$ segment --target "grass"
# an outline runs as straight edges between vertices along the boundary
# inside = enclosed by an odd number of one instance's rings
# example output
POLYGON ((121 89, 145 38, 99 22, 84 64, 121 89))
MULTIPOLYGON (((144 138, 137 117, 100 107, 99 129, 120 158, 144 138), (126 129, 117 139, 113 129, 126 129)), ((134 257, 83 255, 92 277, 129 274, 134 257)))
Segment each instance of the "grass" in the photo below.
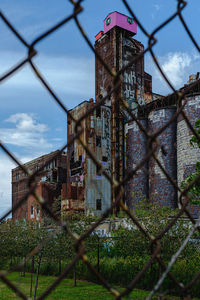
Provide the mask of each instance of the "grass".
MULTIPOLYGON (((77 285, 75 288, 73 285, 73 280, 69 279, 64 279, 56 288, 46 299, 51 300, 51 299, 62 300, 66 299, 71 300, 107 300, 114 299, 114 296, 109 293, 105 288, 100 285, 95 284, 85 281, 77 280, 77 285)), ((28 297, 30 294, 30 274, 26 273, 25 277, 21 277, 20 273, 15 272, 15 273, 10 274, 6 277, 14 284, 28 297)), ((55 281, 57 277, 40 275, 38 284, 37 297, 43 293, 49 286, 51 284, 55 281)), ((1 280, 0 285, 0 300, 6 300, 21 299, 5 284, 1 280)), ((131 299, 142 300, 146 298, 149 293, 145 291, 138 290, 134 290, 129 297, 125 297, 122 299, 131 299)), ((176 297, 167 297, 166 300, 170 300, 181 299, 176 297)), ((35 276, 34 274, 33 281, 33 291, 34 293, 35 276)), ((156 296, 152 299, 159 299, 156 296)), ((117 290, 122 290, 121 288, 117 290)))

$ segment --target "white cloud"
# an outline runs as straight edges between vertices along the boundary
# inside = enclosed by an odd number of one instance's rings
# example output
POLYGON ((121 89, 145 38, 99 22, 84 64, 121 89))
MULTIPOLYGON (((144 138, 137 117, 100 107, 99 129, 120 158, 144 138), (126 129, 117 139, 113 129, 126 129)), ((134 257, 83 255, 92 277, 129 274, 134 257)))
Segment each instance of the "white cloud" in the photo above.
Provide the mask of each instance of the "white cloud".
POLYGON ((161 5, 158 4, 154 4, 154 9, 155 7, 156 11, 159 11, 161 9, 161 5))
POLYGON ((18 114, 11 115, 5 122, 10 123, 8 122, 13 123, 15 127, 13 128, 0 128, 0 139, 1 139, 3 143, 16 146, 28 148, 32 148, 35 152, 38 149, 47 149, 52 147, 52 143, 51 145, 46 139, 44 135, 44 132, 48 131, 48 128, 46 124, 39 123, 36 119, 34 115, 25 113, 16 113, 18 114))
POLYGON ((21 131, 31 131, 44 132, 48 130, 47 125, 45 124, 36 123, 36 121, 33 116, 34 115, 29 115, 25 113, 19 113, 12 115, 7 119, 4 121, 9 122, 16 124, 17 129, 21 131))
POLYGON ((180 85, 182 84, 186 74, 188 67, 190 67, 191 64, 193 60, 193 57, 187 53, 176 52, 174 53, 170 53, 163 59, 162 68, 164 72, 170 80, 175 86, 180 85))
MULTIPOLYGON (((183 52, 170 52, 163 56, 158 56, 158 61, 162 69, 169 80, 176 89, 180 88, 186 84, 191 74, 196 74, 200 69, 200 56, 195 53, 196 52, 191 51, 191 53, 183 52)), ((164 95, 172 92, 171 88, 167 84, 158 70, 150 56, 147 55, 146 60, 146 70, 152 75, 153 83, 153 91, 164 95)))
MULTIPOLYGON (((94 58, 77 57, 67 56, 51 56, 43 55, 39 53, 34 59, 34 61, 38 67, 40 71, 44 76, 48 82, 56 92, 61 92, 66 94, 70 94, 76 95, 80 97, 85 97, 90 98, 94 93, 94 58)), ((13 76, 7 79, 6 83, 4 84, 5 88, 10 88, 33 89, 37 89, 41 88, 41 84, 38 80, 33 73, 31 68, 27 65, 26 65, 13 76)), ((10 52, 6 52, 2 51, 0 54, 0 63, 1 69, 5 72, 23 58, 24 58, 25 54, 21 53, 10 52)))
POLYGON ((0 176, 1 180, 0 189, 0 216, 2 216, 7 210, 11 208, 11 169, 15 167, 15 166, 14 162, 11 161, 8 156, 0 154, 0 176))

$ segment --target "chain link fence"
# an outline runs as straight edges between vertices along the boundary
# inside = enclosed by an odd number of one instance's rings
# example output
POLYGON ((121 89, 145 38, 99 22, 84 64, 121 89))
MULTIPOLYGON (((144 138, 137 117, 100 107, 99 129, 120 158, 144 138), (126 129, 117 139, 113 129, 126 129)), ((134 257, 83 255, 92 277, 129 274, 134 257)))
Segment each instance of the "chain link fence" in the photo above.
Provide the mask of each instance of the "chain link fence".
MULTIPOLYGON (((64 112, 69 117, 76 123, 76 135, 63 146, 59 153, 66 149, 74 140, 78 140, 89 156, 94 163, 101 168, 98 161, 95 156, 80 137, 82 132, 81 123, 90 114, 104 103, 113 93, 117 93, 117 98, 121 107, 127 112, 131 120, 135 121, 140 129, 149 138, 149 145, 148 152, 142 161, 121 180, 118 181, 104 171, 101 172, 108 179, 112 186, 113 200, 111 207, 94 223, 90 227, 85 233, 79 236, 73 232, 67 222, 63 222, 49 207, 47 203, 35 192, 36 186, 34 179, 41 170, 40 169, 30 174, 26 167, 20 163, 17 157, 1 141, 1 148, 23 171, 29 177, 29 191, 14 207, 1 217, 1 223, 5 220, 8 215, 23 205, 29 195, 33 195, 37 201, 41 204, 43 210, 49 217, 53 219, 62 230, 73 239, 76 255, 57 278, 37 299, 45 299, 58 285, 74 267, 78 261, 82 261, 104 287, 112 294, 114 299, 121 299, 125 296, 130 294, 137 284, 145 275, 149 270, 154 262, 156 261, 160 267, 159 279, 150 293, 147 299, 151 299, 161 286, 165 278, 169 277, 180 290, 180 296, 183 297, 188 294, 191 287, 197 282, 200 277, 200 272, 194 275, 193 279, 185 285, 177 281, 176 277, 171 271, 173 266, 194 233, 199 230, 199 225, 200 219, 194 219, 187 206, 191 200, 188 192, 200 178, 200 175, 191 182, 183 191, 171 177, 163 166, 155 153, 156 148, 160 146, 158 137, 178 116, 182 116, 195 137, 200 142, 199 136, 184 111, 185 97, 191 89, 195 89, 200 82, 196 81, 191 85, 183 90, 177 91, 164 73, 154 52, 154 49, 157 43, 156 34, 164 29, 167 24, 171 23, 178 18, 185 29, 185 33, 189 38, 197 50, 200 51, 200 49, 193 35, 185 21, 182 14, 183 9, 187 7, 187 2, 182 0, 177 1, 177 10, 166 20, 161 24, 152 32, 148 32, 142 24, 142 20, 138 19, 133 10, 131 5, 125 0, 121 1, 127 9, 129 13, 136 21, 141 30, 148 39, 148 47, 126 66, 125 66, 116 74, 108 67, 100 55, 96 52, 83 27, 79 20, 79 13, 84 10, 84 2, 80 0, 79 1, 69 0, 74 8, 72 13, 57 24, 52 26, 44 33, 39 36, 30 44, 25 40, 12 24, 12 20, 8 20, 1 11, 1 19, 13 34, 26 48, 28 53, 26 58, 18 63, 4 74, 0 78, 1 83, 11 76, 15 76, 16 71, 23 68, 28 64, 31 67, 44 89, 46 89, 56 103, 64 112), (85 42, 102 65, 113 78, 113 87, 111 91, 97 103, 78 120, 75 120, 73 116, 49 85, 33 61, 33 57, 39 54, 36 50, 35 47, 40 41, 46 39, 54 32, 63 26, 67 26, 70 21, 74 21, 85 42), (149 243, 150 258, 126 287, 121 291, 112 287, 95 267, 91 263, 85 252, 85 240, 109 215, 118 206, 133 223, 149 243), (159 130, 155 133, 151 134, 145 130, 140 121, 127 106, 119 93, 118 88, 121 83, 121 76, 135 61, 140 59, 145 53, 150 53, 158 69, 166 82, 173 92, 170 99, 173 103, 174 96, 178 104, 178 109, 171 119, 159 130), (123 200, 124 190, 124 186, 151 157, 153 157, 163 173, 172 185, 179 193, 179 199, 180 207, 176 216, 170 220, 169 224, 156 236, 152 236, 144 227, 142 222, 128 209, 123 200), (191 224, 191 228, 189 233, 176 252, 169 261, 168 266, 164 263, 161 257, 161 242, 164 237, 184 214, 187 216, 191 224)), ((21 299, 29 299, 16 285, 6 278, 10 271, 0 273, 1 280, 15 292, 21 299)), ((28 262, 48 241, 48 239, 43 241, 25 258, 28 262)))

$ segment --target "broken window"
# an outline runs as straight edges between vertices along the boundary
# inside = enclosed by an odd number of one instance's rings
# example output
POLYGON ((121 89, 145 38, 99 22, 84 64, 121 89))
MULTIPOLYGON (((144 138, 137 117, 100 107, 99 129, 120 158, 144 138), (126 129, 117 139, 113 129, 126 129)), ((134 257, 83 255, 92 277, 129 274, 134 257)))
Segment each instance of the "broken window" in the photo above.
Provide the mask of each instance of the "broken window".
POLYGON ((31 215, 35 214, 34 213, 34 208, 35 207, 31 206, 31 215))
POLYGON ((102 203, 101 199, 96 199, 96 210, 101 210, 102 208, 102 203))
POLYGON ((101 108, 99 106, 96 110, 96 117, 102 118, 101 117, 101 108))
POLYGON ((97 164, 96 167, 96 174, 97 176, 101 176, 101 166, 100 168, 97 164))
MULTIPOLYGON (((107 93, 108 95, 111 91, 111 86, 109 85, 107 89, 107 93)), ((111 95, 109 95, 107 99, 110 100, 111 100, 111 95)))
POLYGON ((101 147, 101 136, 96 136, 96 145, 97 147, 101 147))

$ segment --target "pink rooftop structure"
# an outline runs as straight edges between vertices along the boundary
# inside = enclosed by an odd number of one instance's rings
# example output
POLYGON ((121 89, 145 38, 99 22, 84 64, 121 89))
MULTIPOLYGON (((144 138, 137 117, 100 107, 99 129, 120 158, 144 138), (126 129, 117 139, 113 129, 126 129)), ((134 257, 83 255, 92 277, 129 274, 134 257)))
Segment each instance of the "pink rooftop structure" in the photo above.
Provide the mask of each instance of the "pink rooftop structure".
POLYGON ((128 31, 133 35, 137 34, 137 25, 133 18, 131 18, 127 16, 116 11, 109 14, 108 15, 105 19, 104 22, 104 34, 106 33, 114 27, 117 26, 124 29, 128 31))

